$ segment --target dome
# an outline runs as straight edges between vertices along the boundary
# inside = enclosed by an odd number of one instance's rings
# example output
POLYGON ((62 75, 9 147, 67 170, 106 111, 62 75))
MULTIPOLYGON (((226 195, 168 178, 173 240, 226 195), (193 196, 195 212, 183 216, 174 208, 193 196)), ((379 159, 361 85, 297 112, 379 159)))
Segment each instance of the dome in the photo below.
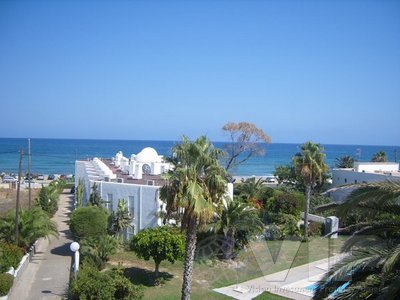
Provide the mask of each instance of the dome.
POLYGON ((138 153, 135 158, 136 162, 144 163, 145 162, 161 162, 161 159, 155 149, 150 147, 147 147, 143 149, 138 153))

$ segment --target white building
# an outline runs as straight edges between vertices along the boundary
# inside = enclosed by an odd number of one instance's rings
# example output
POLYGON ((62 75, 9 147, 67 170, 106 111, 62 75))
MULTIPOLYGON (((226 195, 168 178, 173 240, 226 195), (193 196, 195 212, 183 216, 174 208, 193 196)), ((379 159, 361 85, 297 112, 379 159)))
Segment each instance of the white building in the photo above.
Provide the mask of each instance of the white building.
POLYGON ((136 179, 142 179, 144 175, 159 175, 164 173, 171 169, 171 164, 165 161, 163 157, 156 152, 156 150, 150 147, 146 147, 136 155, 135 154, 131 155, 130 161, 128 158, 124 157, 122 151, 118 152, 114 158, 114 165, 125 174, 129 174, 129 178, 136 179))
POLYGON ((125 238, 129 239, 133 235, 144 228, 153 227, 163 224, 159 214, 165 209, 165 205, 159 198, 159 189, 165 182, 159 175, 169 169, 169 164, 164 163, 162 158, 153 148, 145 148, 137 155, 133 155, 134 159, 129 160, 123 156, 122 152, 118 152, 116 156, 112 159, 101 159, 96 158, 86 161, 75 161, 75 185, 78 185, 79 180, 83 181, 84 187, 83 204, 86 205, 92 190, 93 185, 96 184, 101 197, 106 202, 105 207, 111 211, 116 210, 118 206, 118 199, 125 199, 129 210, 133 218, 132 224, 132 228, 125 233, 125 238), (132 174, 128 175, 126 171, 131 169, 135 170, 132 174), (149 165, 150 170, 148 173, 148 167, 144 165, 149 165))
MULTIPOLYGON (((162 224, 160 213, 165 212, 165 203, 160 200, 159 195, 159 189, 165 182, 160 175, 171 168, 170 164, 165 161, 153 148, 144 148, 141 152, 136 155, 132 155, 130 160, 124 157, 122 152, 118 152, 114 158, 110 159, 101 159, 96 158, 86 161, 75 161, 75 187, 81 180, 84 184, 83 205, 86 205, 91 194, 93 185, 96 184, 101 198, 107 202, 103 205, 110 211, 116 211, 118 207, 118 199, 125 199, 129 210, 133 218, 132 227, 124 234, 124 238, 128 239, 141 230, 150 227, 155 227, 162 224)), ((227 187, 227 195, 233 199, 233 186, 230 182, 227 187)))
POLYGON ((348 185, 361 183, 378 182, 388 180, 400 180, 399 163, 387 162, 354 162, 354 168, 348 168, 332 169, 332 189, 326 193, 336 202, 341 202, 355 187, 345 187, 348 185))

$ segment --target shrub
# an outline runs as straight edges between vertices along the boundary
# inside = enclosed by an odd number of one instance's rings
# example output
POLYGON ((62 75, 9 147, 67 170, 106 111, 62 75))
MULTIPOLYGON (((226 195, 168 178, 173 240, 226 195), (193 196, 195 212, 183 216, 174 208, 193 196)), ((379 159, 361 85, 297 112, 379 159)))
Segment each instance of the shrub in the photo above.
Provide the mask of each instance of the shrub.
POLYGON ((134 285, 118 271, 112 270, 105 272, 101 272, 89 265, 85 264, 84 263, 76 279, 72 281, 69 290, 70 298, 73 299, 87 300, 94 299, 98 300, 119 299, 138 299, 142 298, 142 292, 141 288, 134 285))
POLYGON ((309 227, 309 236, 322 236, 324 232, 324 224, 322 223, 314 222, 310 222, 309 227))
POLYGON ((291 237, 291 238, 295 237, 299 237, 301 234, 300 228, 298 226, 298 220, 295 216, 288 214, 280 214, 281 220, 281 224, 279 225, 280 231, 282 238, 286 238, 291 237))
POLYGON ((9 267, 17 268, 21 259, 24 254, 24 250, 19 247, 13 244, 7 243, 4 243, 0 244, 0 273, 8 271, 9 267))
POLYGON ((119 245, 117 239, 111 236, 107 235, 103 235, 98 237, 93 237, 82 240, 82 253, 90 258, 95 265, 99 269, 103 269, 105 262, 109 261, 109 256, 116 253, 119 245))
POLYGON ((264 233, 264 238, 267 240, 272 240, 270 241, 276 240, 280 240, 282 237, 282 235, 278 226, 274 224, 269 224, 271 225, 267 225, 265 230, 264 233))
POLYGON ((36 204, 39 206, 51 217, 55 214, 58 209, 58 206, 59 196, 62 190, 62 183, 58 181, 54 181, 47 187, 42 187, 36 200, 36 204))
POLYGON ((294 192, 290 193, 279 191, 275 191, 275 195, 268 200, 267 208, 270 212, 279 214, 280 213, 288 214, 297 216, 303 208, 304 198, 302 194, 294 192))
POLYGON ((71 215, 70 222, 70 227, 71 231, 77 239, 80 239, 100 236, 105 235, 107 231, 108 221, 108 212, 104 209, 100 207, 94 206, 88 206, 86 207, 80 207, 73 211, 71 215))
POLYGON ((5 296, 7 295, 12 286, 14 278, 11 274, 5 273, 0 273, 0 297, 5 296))

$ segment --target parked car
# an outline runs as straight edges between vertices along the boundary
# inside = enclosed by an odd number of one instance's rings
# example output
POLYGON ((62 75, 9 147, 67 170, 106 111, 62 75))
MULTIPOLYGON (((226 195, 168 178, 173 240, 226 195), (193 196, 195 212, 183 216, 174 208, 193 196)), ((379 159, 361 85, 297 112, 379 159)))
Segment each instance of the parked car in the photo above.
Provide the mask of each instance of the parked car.
POLYGON ((38 175, 37 178, 37 180, 44 180, 44 175, 38 175))
POLYGON ((17 179, 11 176, 7 176, 7 175, 3 177, 3 183, 7 183, 16 182, 17 180, 17 179))
POLYGON ((48 180, 54 180, 55 179, 55 175, 48 175, 48 180))

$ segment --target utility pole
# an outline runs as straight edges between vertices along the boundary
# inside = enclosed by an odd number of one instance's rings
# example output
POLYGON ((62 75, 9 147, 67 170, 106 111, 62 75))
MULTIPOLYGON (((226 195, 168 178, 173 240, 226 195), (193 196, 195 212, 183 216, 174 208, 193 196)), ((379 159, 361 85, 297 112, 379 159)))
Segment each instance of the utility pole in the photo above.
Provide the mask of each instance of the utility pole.
POLYGON ((16 206, 15 225, 15 240, 17 246, 19 243, 19 219, 20 199, 20 191, 21 173, 22 161, 23 155, 23 151, 21 147, 20 149, 20 153, 19 164, 18 173, 17 192, 16 206))
POLYGON ((31 208, 31 141, 29 137, 28 140, 28 186, 29 192, 28 196, 29 200, 29 208, 31 208))

